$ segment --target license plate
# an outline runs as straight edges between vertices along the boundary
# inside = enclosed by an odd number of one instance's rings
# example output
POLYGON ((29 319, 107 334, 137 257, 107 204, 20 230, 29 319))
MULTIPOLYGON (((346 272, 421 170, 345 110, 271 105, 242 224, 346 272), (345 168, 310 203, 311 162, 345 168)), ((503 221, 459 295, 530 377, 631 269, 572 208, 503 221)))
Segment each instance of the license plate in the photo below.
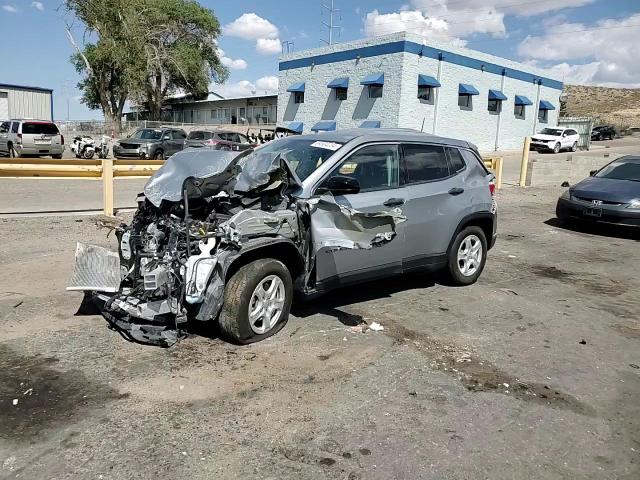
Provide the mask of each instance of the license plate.
POLYGON ((586 216, 597 217, 601 217, 602 215, 602 209, 600 208, 588 208, 583 211, 583 214, 586 216))
POLYGON ((51 140, 50 139, 44 140, 40 139, 36 139, 35 142, 36 145, 49 145, 51 144, 51 140))

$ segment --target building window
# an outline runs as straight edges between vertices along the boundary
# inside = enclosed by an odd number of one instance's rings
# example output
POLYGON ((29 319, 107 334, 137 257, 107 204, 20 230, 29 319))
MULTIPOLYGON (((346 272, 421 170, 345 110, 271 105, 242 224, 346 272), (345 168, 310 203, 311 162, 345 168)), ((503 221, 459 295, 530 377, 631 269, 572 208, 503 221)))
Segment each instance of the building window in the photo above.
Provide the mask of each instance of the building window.
POLYGON ((471 110, 473 105, 472 102, 472 95, 460 94, 458 100, 458 106, 462 108, 471 110))
POLYGON ((417 98, 428 102, 432 101, 433 97, 433 88, 429 86, 419 86, 418 89, 418 93, 417 98))
POLYGON ((217 117, 216 112, 217 114, 217 110, 213 109, 211 109, 210 114, 210 118, 211 120, 215 120, 217 117))
POLYGON ((294 103, 299 104, 304 103, 304 92, 294 92, 294 103))
POLYGON ((369 84, 368 89, 369 98, 381 98, 383 93, 383 86, 381 85, 370 85, 369 84))
POLYGON ((548 120, 548 110, 544 109, 540 109, 538 114, 538 118, 540 122, 546 123, 548 120))
POLYGON ((335 88, 335 99, 338 101, 342 101, 347 99, 347 89, 345 88, 335 88))
POLYGON ((525 105, 515 105, 514 110, 514 114, 516 118, 521 119, 525 119, 525 105))
POLYGON ((501 103, 503 103, 499 100, 488 100, 488 111, 496 113, 500 113, 501 109, 501 103))

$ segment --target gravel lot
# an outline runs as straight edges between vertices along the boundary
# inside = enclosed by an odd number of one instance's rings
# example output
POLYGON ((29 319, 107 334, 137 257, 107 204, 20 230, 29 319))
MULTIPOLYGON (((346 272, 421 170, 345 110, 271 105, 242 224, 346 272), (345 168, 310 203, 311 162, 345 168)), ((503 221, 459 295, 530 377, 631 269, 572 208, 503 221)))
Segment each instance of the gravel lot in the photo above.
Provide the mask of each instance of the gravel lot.
POLYGON ((559 189, 507 189, 499 193, 500 215, 499 240, 477 285, 456 289, 440 284, 437 277, 416 275, 337 291, 314 302, 295 305, 295 315, 278 335, 254 346, 236 347, 220 341, 210 332, 193 335, 169 350, 126 343, 97 316, 75 316, 81 296, 63 291, 71 273, 75 240, 114 246, 116 241, 90 217, 0 218, 0 478, 49 479, 204 479, 219 478, 454 479, 575 478, 640 479, 640 328, 640 234, 623 231, 566 230, 551 221, 559 189), (362 320, 384 324, 384 332, 354 333, 350 326, 362 320))

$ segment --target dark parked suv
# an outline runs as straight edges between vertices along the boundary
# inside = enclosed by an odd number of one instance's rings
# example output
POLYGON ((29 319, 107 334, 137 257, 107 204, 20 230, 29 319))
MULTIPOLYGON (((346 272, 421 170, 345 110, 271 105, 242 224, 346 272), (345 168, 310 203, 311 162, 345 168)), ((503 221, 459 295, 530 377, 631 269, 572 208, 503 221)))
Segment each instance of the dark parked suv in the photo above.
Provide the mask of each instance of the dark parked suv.
POLYGON ((615 129, 611 126, 607 125, 597 126, 592 129, 591 134, 591 141, 599 141, 607 139, 612 140, 616 135, 615 129))
POLYGON ((249 141, 248 137, 242 134, 232 131, 214 130, 216 131, 200 130, 194 130, 189 133, 185 142, 185 148, 190 147, 200 148, 205 147, 221 150, 243 151, 256 146, 249 141))
POLYGON ((165 159, 183 149, 185 140, 187 136, 185 132, 180 129, 164 128, 145 128, 136 130, 130 137, 118 141, 113 147, 114 158, 162 159, 165 159))
POLYGON ((171 346, 184 331, 188 321, 217 322, 223 335, 231 341, 244 344, 262 340, 279 331, 287 321, 294 291, 313 296, 335 288, 419 270, 445 269, 454 285, 472 285, 481 274, 488 254, 496 239, 497 207, 494 198, 494 177, 484 165, 475 147, 465 141, 438 137, 404 129, 355 129, 277 139, 253 151, 240 153, 202 148, 185 150, 171 157, 149 180, 131 224, 117 228, 119 252, 79 243, 76 252, 76 269, 69 289, 88 291, 111 326, 132 340, 171 346))

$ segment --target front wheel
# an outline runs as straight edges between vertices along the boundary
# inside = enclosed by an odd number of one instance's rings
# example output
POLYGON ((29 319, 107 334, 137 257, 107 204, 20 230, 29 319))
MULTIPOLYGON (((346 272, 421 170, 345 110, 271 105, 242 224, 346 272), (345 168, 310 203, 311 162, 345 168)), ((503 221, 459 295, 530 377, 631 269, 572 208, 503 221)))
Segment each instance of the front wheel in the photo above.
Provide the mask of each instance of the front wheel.
POLYGON ((163 150, 159 150, 157 151, 156 151, 153 158, 157 160, 164 160, 165 158, 163 150))
POLYGON ((477 226, 468 226, 458 233, 449 252, 448 267, 448 272, 454 284, 459 285, 469 285, 475 283, 482 272, 486 262, 487 244, 486 238, 482 229, 477 226))
POLYGON ((13 146, 14 145, 9 145, 9 158, 18 158, 21 156, 17 152, 13 146))
POLYGON ((55 154, 51 155, 52 157, 52 159, 62 159, 63 155, 61 154, 55 154))
POLYGON ((576 152, 577 150, 578 145, 577 142, 574 142, 571 148, 572 153, 573 152, 576 152))
POLYGON ((85 159, 92 159, 94 156, 94 151, 89 149, 85 149, 83 153, 84 160, 85 159))
POLYGON ((267 258, 256 260, 241 267, 229 280, 225 288, 223 306, 219 316, 219 324, 222 335, 232 342, 240 344, 250 344, 272 336, 284 327, 288 319, 293 295, 293 286, 290 272, 283 263, 275 259, 267 258))
POLYGON ((560 143, 556 143, 553 149, 553 153, 556 154, 560 152, 561 148, 561 147, 560 143))

